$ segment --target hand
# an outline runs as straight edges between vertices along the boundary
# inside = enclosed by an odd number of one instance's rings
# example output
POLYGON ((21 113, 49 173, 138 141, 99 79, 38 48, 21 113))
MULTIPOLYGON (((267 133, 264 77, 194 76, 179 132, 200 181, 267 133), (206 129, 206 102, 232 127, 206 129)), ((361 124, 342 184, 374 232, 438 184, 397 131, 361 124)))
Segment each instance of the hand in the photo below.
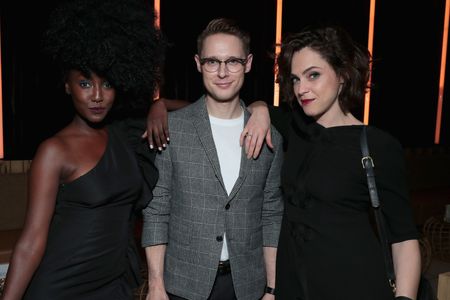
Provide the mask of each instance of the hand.
POLYGON ((149 145, 150 149, 154 149, 155 145, 160 152, 166 146, 169 141, 168 120, 168 115, 166 107, 163 100, 155 100, 152 104, 148 113, 147 118, 147 127, 145 132, 142 136, 142 138, 147 138, 149 145))
POLYGON ((265 293, 261 299, 262 300, 273 300, 275 299, 275 295, 267 293, 265 293))
POLYGON ((255 159, 259 156, 264 140, 264 138, 269 147, 273 149, 273 146, 271 138, 270 123, 270 118, 267 106, 264 101, 258 101, 253 103, 249 106, 249 110, 252 114, 247 123, 240 137, 240 144, 241 146, 245 145, 245 151, 247 155, 247 159, 252 157, 255 159))
POLYGON ((155 284, 149 283, 149 287, 148 292, 146 298, 146 300, 169 300, 169 298, 165 289, 164 285, 160 284, 155 284))

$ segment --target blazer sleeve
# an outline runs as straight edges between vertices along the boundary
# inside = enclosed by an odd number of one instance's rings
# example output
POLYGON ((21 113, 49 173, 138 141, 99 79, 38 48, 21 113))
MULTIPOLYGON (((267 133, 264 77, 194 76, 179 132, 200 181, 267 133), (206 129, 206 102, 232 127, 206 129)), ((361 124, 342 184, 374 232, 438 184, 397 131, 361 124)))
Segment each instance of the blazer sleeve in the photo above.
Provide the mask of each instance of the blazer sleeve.
POLYGON ((276 129, 272 127, 272 135, 274 146, 274 154, 264 188, 264 199, 262 211, 263 237, 263 247, 277 247, 281 225, 281 221, 284 207, 282 197, 280 176, 283 157, 282 140, 281 136, 276 129))
POLYGON ((169 146, 168 148, 157 154, 155 160, 155 164, 159 172, 159 177, 153 192, 153 199, 142 212, 143 214, 143 229, 141 243, 143 247, 168 243, 168 227, 170 214, 171 184, 172 169, 171 150, 169 146))

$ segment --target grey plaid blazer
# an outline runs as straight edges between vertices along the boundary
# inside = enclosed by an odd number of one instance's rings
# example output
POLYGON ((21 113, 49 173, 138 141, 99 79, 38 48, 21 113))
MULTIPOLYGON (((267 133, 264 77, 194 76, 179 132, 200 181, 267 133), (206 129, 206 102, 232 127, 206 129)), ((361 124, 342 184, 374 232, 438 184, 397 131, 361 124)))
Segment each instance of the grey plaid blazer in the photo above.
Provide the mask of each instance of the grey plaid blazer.
MULTIPOLYGON (((272 127, 273 152, 266 145, 257 159, 247 159, 243 148, 239 176, 229 196, 223 182, 204 97, 182 109, 169 113, 170 143, 167 149, 156 156, 155 163, 159 171, 159 179, 153 192, 154 198, 143 212, 144 221, 142 243, 144 247, 161 244, 166 244, 164 279, 166 290, 171 293, 187 299, 207 299, 212 289, 218 266, 222 247, 222 236, 226 231, 234 288, 238 299, 256 300, 263 297, 266 277, 262 246, 277 247, 283 208, 280 185, 280 171, 283 153, 281 135, 272 127)), ((250 115, 245 109, 245 123, 250 115)))

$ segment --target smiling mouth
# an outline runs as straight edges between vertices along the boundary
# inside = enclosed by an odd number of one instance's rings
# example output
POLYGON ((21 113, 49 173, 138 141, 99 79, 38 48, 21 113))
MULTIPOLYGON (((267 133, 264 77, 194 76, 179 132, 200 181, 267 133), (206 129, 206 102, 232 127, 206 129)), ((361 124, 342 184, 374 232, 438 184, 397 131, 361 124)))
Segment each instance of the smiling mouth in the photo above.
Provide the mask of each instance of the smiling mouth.
POLYGON ((225 82, 223 83, 216 83, 216 86, 223 88, 229 87, 231 84, 231 82, 225 82))
POLYGON ((314 101, 314 99, 301 99, 300 101, 302 105, 307 105, 314 101))

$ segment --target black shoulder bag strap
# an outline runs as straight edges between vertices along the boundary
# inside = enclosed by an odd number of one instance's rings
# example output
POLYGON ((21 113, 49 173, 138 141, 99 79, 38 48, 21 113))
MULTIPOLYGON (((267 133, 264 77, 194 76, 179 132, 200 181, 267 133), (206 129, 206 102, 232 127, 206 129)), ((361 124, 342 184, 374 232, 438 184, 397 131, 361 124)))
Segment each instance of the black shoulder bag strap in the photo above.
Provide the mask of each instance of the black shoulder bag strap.
POLYGON ((378 196, 377 189, 375 181, 374 164, 372 158, 370 157, 367 140, 367 134, 366 132, 367 126, 363 126, 360 139, 360 142, 362 154, 362 160, 361 158, 362 165, 366 172, 368 188, 372 206, 374 210, 375 219, 382 249, 384 256, 384 260, 388 279, 394 293, 396 288, 395 283, 395 275, 392 258, 391 251, 387 237, 385 221, 380 208, 380 202, 378 196))

